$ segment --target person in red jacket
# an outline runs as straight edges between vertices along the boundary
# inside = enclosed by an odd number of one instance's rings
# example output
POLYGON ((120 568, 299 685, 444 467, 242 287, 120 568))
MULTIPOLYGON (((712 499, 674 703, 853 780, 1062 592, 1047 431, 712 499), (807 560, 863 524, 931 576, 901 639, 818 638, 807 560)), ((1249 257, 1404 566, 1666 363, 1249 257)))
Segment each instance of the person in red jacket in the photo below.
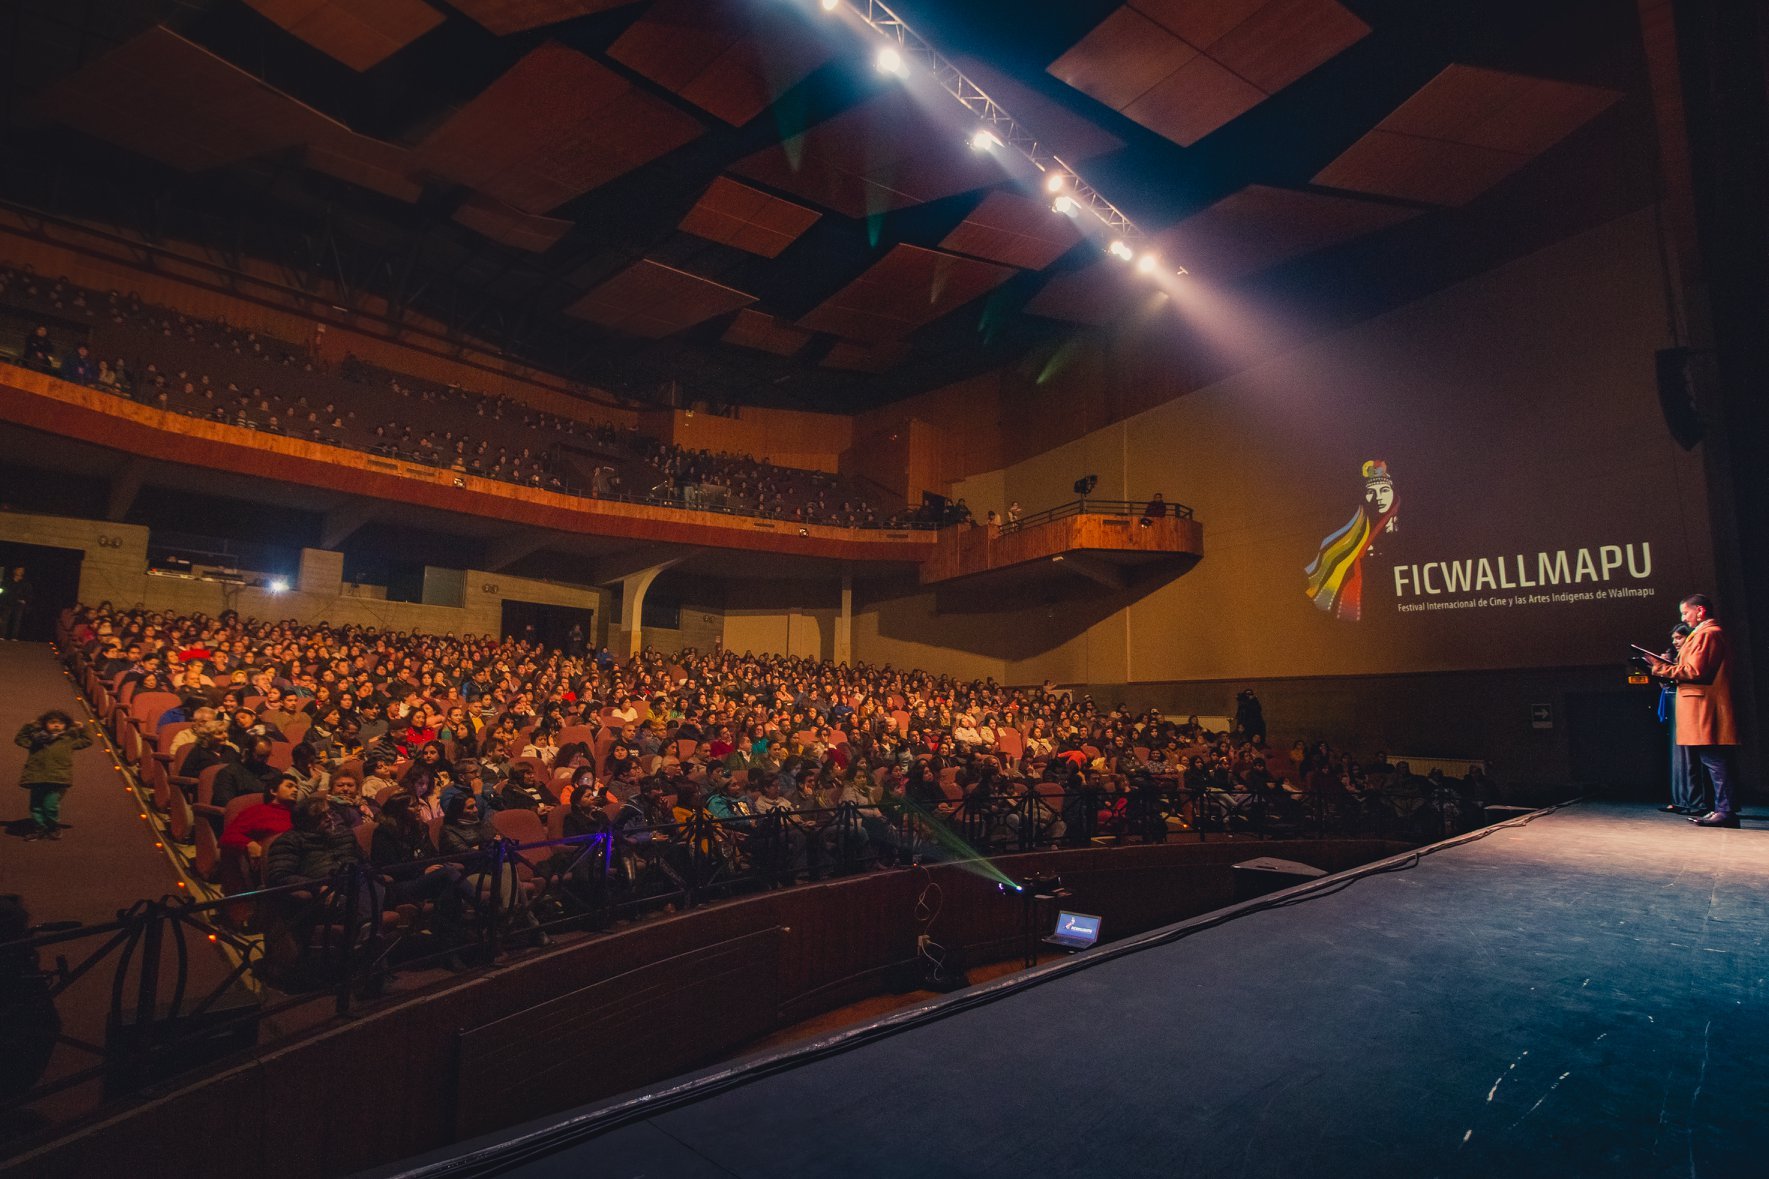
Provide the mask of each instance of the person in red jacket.
POLYGON ((293 808, 299 794, 299 781, 286 773, 264 792, 263 801, 240 811, 228 822, 219 840, 222 849, 245 853, 254 863, 262 856, 264 845, 275 836, 291 829, 293 808))

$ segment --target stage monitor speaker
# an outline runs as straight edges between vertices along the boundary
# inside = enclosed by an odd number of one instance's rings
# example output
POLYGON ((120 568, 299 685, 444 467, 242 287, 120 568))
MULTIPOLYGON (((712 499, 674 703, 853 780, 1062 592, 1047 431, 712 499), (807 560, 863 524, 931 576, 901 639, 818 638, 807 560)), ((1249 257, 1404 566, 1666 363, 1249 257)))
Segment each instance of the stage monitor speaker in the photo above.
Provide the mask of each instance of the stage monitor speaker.
POLYGON ((1703 438, 1703 428, 1696 409, 1694 394, 1697 370, 1694 361, 1694 351, 1688 348, 1660 349, 1656 354, 1656 380, 1661 410, 1668 429, 1675 441, 1685 450, 1692 450, 1703 438))

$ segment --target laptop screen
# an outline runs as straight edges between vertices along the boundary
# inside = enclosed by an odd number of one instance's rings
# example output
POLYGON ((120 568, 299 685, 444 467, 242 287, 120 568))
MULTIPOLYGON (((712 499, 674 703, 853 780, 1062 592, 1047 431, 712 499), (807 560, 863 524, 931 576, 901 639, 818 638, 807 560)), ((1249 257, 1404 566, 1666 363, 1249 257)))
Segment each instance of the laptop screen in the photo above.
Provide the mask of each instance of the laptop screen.
POLYGON ((1092 945, 1099 936, 1101 917, 1066 911, 1060 911, 1052 936, 1065 942, 1092 945))

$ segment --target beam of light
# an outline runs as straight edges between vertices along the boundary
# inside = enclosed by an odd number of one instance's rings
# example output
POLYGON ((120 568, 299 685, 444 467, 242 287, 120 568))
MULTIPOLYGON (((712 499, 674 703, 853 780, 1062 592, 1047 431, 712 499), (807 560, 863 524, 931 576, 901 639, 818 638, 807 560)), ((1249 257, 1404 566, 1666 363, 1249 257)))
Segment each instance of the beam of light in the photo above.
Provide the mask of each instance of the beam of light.
POLYGON ((828 12, 833 12, 838 6, 841 0, 820 0, 820 5, 823 11, 828 12))
POLYGON ((927 835, 937 844, 953 856, 948 862, 963 870, 1022 892, 1022 887, 996 867, 941 820, 918 803, 905 796, 902 801, 905 807, 922 825, 927 835))
POLYGON ((885 46, 879 50, 875 60, 875 66, 879 72, 901 78, 907 78, 910 68, 901 53, 893 46, 885 46))
POLYGON ((1152 253, 1144 253, 1137 262, 1138 271, 1145 274, 1153 273, 1160 260, 1152 253))
POLYGON ((1061 373, 1076 359, 1081 351, 1077 336, 1070 336, 1050 356, 1035 379, 1035 384, 1042 386, 1061 373))

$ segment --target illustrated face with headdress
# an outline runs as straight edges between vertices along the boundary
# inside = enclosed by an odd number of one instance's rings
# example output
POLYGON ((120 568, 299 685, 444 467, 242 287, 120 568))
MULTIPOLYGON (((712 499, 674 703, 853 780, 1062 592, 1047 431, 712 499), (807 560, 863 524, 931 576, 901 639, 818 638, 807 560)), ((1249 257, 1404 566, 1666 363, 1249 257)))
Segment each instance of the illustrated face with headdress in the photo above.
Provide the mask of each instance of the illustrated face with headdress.
POLYGON ((1396 496, 1394 484, 1384 460, 1370 460, 1362 464, 1361 470, 1364 482, 1364 503, 1371 512, 1373 521, 1389 516, 1395 505, 1396 496))
POLYGON ((1386 479, 1366 483, 1365 502, 1374 508, 1377 514, 1385 514, 1391 509, 1394 499, 1394 488, 1392 482, 1386 479))

